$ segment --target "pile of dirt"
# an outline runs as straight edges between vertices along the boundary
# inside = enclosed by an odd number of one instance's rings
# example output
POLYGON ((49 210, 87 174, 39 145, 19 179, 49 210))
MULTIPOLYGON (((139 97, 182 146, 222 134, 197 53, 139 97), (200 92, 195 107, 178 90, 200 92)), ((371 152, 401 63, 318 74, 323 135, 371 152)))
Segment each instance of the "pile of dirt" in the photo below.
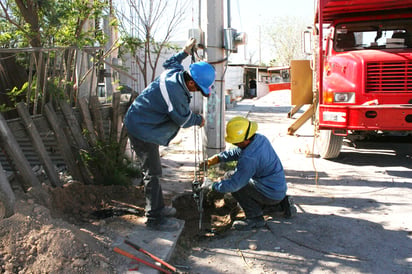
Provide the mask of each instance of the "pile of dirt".
POLYGON ((135 218, 143 218, 144 197, 142 187, 130 186, 101 186, 87 185, 77 182, 65 184, 63 188, 53 188, 44 184, 40 189, 31 188, 27 193, 16 191, 15 215, 0 221, 0 273, 115 273, 116 266, 121 265, 122 259, 112 250, 111 241, 113 231, 109 231, 105 226, 116 218, 124 218, 128 215, 116 216, 116 212, 128 209, 129 215, 135 218), (113 217, 98 215, 103 212, 113 212, 113 217))
MULTIPOLYGON (((0 221, 0 273, 117 273, 116 268, 129 260, 113 252, 112 242, 115 237, 117 229, 121 230, 126 223, 143 222, 145 200, 142 186, 106 186, 86 185, 82 183, 73 181, 60 188, 51 187, 45 183, 39 188, 33 188, 26 192, 15 190, 16 198, 15 215, 0 221)), ((185 220, 185 228, 179 239, 176 253, 183 255, 185 247, 197 246, 198 242, 217 235, 229 228, 234 219, 240 213, 236 203, 230 195, 219 194, 214 192, 204 196, 202 223, 202 230, 199 229, 199 211, 195 200, 191 194, 180 195, 169 201, 172 197, 165 197, 168 204, 172 203, 177 209, 177 218, 185 220)))

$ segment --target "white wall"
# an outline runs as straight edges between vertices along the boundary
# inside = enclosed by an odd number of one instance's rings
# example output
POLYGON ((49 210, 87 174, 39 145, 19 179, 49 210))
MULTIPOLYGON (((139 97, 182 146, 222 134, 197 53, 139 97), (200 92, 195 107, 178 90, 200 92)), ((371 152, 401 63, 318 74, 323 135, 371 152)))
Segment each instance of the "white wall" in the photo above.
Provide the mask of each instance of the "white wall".
POLYGON ((225 90, 230 90, 234 97, 243 97, 244 95, 244 86, 243 77, 244 71, 243 67, 239 66, 228 66, 226 71, 224 81, 225 79, 225 90))
POLYGON ((263 97, 264 96, 268 94, 269 92, 269 87, 267 83, 263 82, 258 82, 257 85, 257 98, 263 97))

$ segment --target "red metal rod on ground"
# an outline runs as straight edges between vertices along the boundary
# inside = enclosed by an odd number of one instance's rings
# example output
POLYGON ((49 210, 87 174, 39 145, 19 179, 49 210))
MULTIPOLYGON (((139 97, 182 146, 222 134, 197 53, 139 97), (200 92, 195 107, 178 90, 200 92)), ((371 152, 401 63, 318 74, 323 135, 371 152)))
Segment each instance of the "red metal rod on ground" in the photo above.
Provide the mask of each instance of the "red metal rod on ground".
POLYGON ((143 253, 151 258, 156 261, 160 263, 170 269, 171 271, 176 272, 177 270, 175 267, 166 262, 159 258, 147 251, 142 248, 138 245, 129 241, 130 240, 124 240, 124 243, 128 244, 130 246, 138 251, 142 252, 143 253))
POLYGON ((172 272, 166 270, 158 266, 146 261, 131 254, 117 247, 115 247, 114 250, 116 252, 131 259, 135 260, 139 262, 149 266, 160 271, 165 273, 172 274, 172 272))

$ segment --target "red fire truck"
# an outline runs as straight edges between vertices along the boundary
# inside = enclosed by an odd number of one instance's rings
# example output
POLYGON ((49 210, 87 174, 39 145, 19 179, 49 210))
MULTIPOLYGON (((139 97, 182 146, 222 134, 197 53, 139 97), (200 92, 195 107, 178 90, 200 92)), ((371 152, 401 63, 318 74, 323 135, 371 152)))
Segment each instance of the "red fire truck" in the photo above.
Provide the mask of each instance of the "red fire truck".
MULTIPOLYGON (((317 146, 321 157, 327 159, 336 158, 340 153, 344 138, 352 135, 398 133, 412 136, 412 0, 317 0, 314 24, 306 34, 310 34, 310 50, 313 58, 308 62, 311 76, 292 72, 295 66, 291 65, 292 105, 294 93, 293 82, 299 82, 300 77, 310 78, 310 101, 311 106, 294 125, 289 128, 289 133, 296 131, 303 121, 313 118, 317 146)), ((307 48, 309 39, 304 39, 307 48)))

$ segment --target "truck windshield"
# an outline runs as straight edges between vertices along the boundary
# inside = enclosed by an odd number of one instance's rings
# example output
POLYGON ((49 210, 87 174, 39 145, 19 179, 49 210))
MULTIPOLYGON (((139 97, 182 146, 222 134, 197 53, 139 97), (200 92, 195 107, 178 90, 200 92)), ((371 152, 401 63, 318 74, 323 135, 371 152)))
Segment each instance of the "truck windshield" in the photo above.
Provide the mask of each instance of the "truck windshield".
POLYGON ((376 21, 360 22, 340 24, 335 27, 334 40, 334 47, 335 51, 340 52, 355 50, 370 49, 399 49, 412 48, 412 21, 404 20, 389 20, 387 21, 376 21))

